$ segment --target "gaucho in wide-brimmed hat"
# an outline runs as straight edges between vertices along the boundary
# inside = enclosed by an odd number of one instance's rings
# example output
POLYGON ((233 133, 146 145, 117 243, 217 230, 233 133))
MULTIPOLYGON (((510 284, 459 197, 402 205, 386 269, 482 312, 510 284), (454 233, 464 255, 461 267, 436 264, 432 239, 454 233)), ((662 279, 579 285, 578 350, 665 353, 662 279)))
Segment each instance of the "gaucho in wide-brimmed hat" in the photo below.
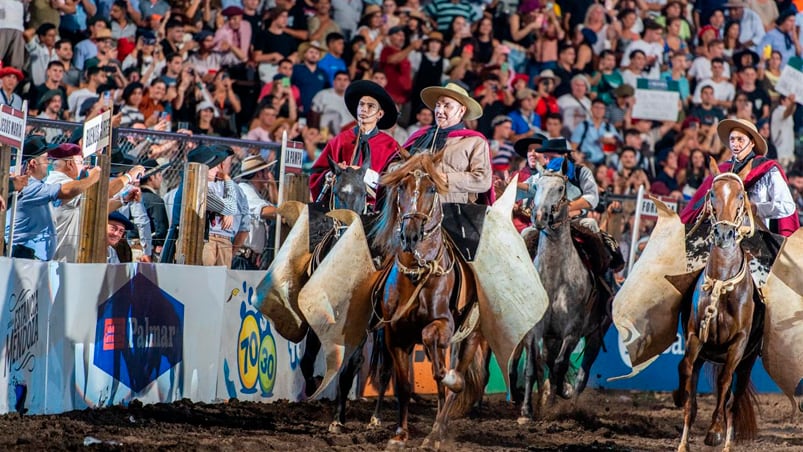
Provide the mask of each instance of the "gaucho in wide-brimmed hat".
MULTIPOLYGON (((783 169, 775 160, 766 158, 767 148, 766 140, 761 136, 753 123, 743 119, 726 119, 719 122, 717 132, 721 142, 731 151, 731 159, 719 165, 720 172, 732 171, 741 177, 750 202, 755 208, 755 214, 762 220, 767 222, 771 231, 788 237, 799 228, 800 224, 795 202, 788 187, 783 169)), ((694 222, 702 211, 707 194, 713 183, 713 177, 708 177, 697 190, 691 201, 681 213, 681 220, 686 224, 694 222)))
MULTIPOLYGON (((392 136, 379 130, 393 128, 399 115, 396 105, 384 88, 374 82, 366 80, 352 81, 344 93, 344 99, 348 109, 357 122, 357 126, 345 129, 329 141, 313 165, 310 180, 310 188, 314 201, 319 198, 324 188, 327 174, 330 170, 330 160, 343 167, 349 166, 360 167, 367 163, 366 176, 366 184, 369 189, 369 195, 376 188, 379 173, 383 171, 388 162, 399 151, 399 146, 392 136)), ((374 204, 372 198, 369 204, 374 204)))
POLYGON ((445 86, 435 86, 424 88, 421 92, 421 99, 426 106, 433 110, 435 123, 431 126, 421 129, 409 137, 403 147, 413 154, 420 152, 443 153, 439 166, 446 178, 449 186, 449 191, 441 197, 444 202, 469 203, 491 203, 494 198, 489 145, 485 137, 479 132, 466 128, 463 121, 478 119, 483 113, 481 105, 469 95, 465 88, 456 83, 449 83, 445 86))

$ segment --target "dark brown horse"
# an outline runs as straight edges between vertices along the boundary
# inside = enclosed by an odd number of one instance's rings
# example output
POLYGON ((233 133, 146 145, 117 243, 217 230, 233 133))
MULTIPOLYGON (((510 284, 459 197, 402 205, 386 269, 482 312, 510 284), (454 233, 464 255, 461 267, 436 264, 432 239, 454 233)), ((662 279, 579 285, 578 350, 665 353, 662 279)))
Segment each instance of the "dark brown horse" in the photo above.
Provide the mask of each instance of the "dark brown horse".
POLYGON ((453 335, 464 323, 477 299, 476 284, 469 271, 461 271, 466 267, 452 251, 441 225, 444 216, 439 195, 446 192, 447 183, 436 169, 435 157, 422 153, 409 158, 400 168, 382 177, 381 184, 388 190, 381 218, 375 229, 374 243, 388 258, 386 280, 381 291, 376 338, 370 371, 375 375, 392 360, 396 396, 399 404, 399 424, 395 435, 388 444, 389 448, 404 447, 408 439, 408 407, 412 390, 409 378, 410 355, 415 345, 422 343, 432 364, 432 372, 438 388, 438 410, 432 431, 422 445, 439 448, 444 440, 450 416, 462 414, 483 396, 485 382, 485 357, 488 352, 486 342, 479 332, 478 326, 469 326, 461 340, 453 341, 453 335), (446 356, 451 345, 451 369, 447 369, 446 356))
POLYGON ((715 386, 717 401, 704 443, 715 447, 725 441, 724 450, 730 451, 735 436, 741 440, 751 440, 756 436, 757 428, 754 407, 756 396, 750 381, 750 374, 759 352, 763 327, 763 305, 754 301, 755 286, 748 267, 748 259, 741 246, 742 239, 753 235, 755 224, 752 209, 740 175, 733 173, 720 173, 715 163, 710 170, 715 177, 706 202, 705 213, 711 221, 711 238, 710 255, 698 283, 697 292, 699 297, 696 311, 692 308, 686 324, 686 353, 679 366, 680 386, 674 395, 676 404, 684 406, 684 428, 678 451, 687 451, 689 447, 689 433, 697 411, 696 390, 700 369, 705 361, 714 363, 720 367, 715 386))

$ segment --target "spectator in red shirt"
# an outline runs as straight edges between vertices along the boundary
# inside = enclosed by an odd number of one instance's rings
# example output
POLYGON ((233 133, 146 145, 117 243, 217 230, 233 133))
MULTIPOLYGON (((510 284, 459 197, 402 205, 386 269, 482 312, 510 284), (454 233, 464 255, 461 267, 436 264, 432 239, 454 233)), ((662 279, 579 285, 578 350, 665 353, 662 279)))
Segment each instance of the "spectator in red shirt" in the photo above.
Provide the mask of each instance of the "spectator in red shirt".
POLYGON ((405 38, 404 29, 400 25, 389 29, 387 43, 383 48, 380 57, 379 65, 389 80, 394 80, 386 88, 391 97, 398 106, 409 101, 412 90, 412 67, 409 57, 410 52, 421 49, 423 41, 419 39, 413 40, 407 47, 403 47, 405 38))
POLYGON ((555 88, 560 82, 560 78, 557 77, 552 70, 548 69, 541 72, 535 80, 538 99, 535 108, 535 112, 541 119, 542 124, 546 124, 546 116, 551 113, 560 113, 560 109, 557 102, 557 98, 553 94, 555 88))

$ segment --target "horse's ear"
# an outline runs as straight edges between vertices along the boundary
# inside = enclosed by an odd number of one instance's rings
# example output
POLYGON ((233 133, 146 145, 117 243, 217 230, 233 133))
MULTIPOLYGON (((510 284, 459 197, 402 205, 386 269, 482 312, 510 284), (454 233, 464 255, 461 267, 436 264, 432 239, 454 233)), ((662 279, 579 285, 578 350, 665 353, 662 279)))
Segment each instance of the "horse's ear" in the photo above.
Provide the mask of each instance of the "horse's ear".
POLYGON ((327 156, 330 168, 335 175, 339 175, 341 171, 341 169, 337 163, 333 160, 331 156, 327 156))
POLYGON ((712 176, 715 177, 719 175, 720 171, 716 161, 713 157, 709 156, 709 169, 712 176))
POLYGON ((566 156, 565 158, 564 156, 561 166, 561 174, 565 176, 569 174, 568 156, 566 156))

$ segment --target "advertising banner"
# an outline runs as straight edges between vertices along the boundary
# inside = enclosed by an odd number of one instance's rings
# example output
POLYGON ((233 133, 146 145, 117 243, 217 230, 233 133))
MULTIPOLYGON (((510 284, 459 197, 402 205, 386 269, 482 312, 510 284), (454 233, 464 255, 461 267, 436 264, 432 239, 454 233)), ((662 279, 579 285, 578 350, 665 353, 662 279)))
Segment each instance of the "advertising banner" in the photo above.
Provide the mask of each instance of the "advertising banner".
POLYGON ((219 299, 225 278, 225 269, 168 265, 138 264, 111 265, 98 264, 60 264, 51 277, 56 295, 51 323, 50 350, 48 370, 48 412, 53 413, 76 409, 124 404, 135 398, 145 403, 169 402, 185 398, 205 402, 214 401, 222 303, 219 299))
POLYGON ((39 414, 44 413, 46 373, 47 329, 49 312, 52 300, 48 284, 48 263, 31 260, 0 258, 0 295, 2 302, 0 309, 0 358, 3 368, 0 378, 0 383, 4 389, 0 394, 0 413, 16 412, 23 414, 39 414))
POLYGON ((304 341, 298 344, 288 341, 277 332, 272 322, 255 307, 258 286, 266 273, 259 271, 237 271, 229 270, 227 274, 227 278, 223 300, 223 328, 220 337, 220 369, 218 373, 217 398, 224 400, 231 398, 253 401, 264 401, 281 400, 298 401, 302 399, 304 394, 304 381, 299 366, 304 347, 304 341))

